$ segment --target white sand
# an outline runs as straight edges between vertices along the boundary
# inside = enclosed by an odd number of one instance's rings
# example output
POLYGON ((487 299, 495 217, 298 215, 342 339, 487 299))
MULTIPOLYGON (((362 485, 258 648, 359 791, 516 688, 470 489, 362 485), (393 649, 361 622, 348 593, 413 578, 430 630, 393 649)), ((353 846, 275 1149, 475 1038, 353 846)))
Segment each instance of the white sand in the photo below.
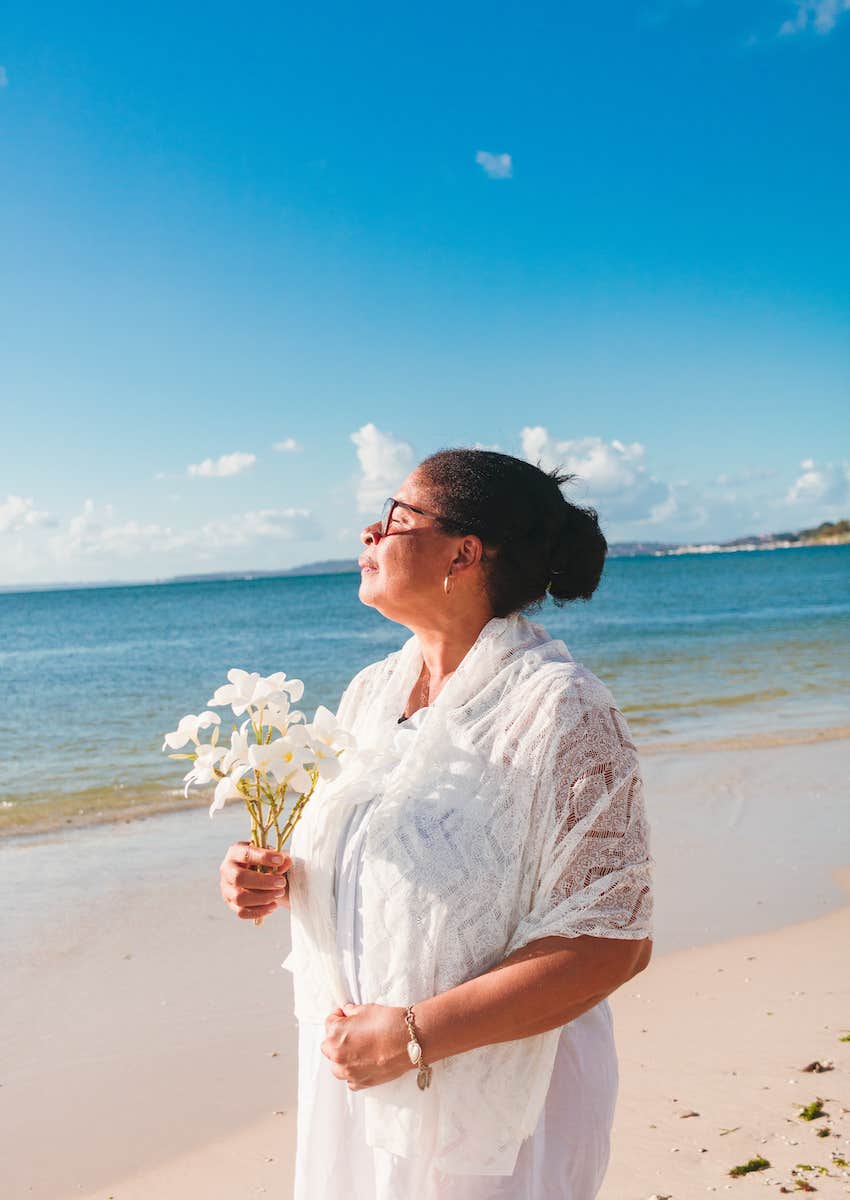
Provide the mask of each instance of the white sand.
MULTIPOLYGON (((34 839, 14 839, 0 848, 0 901, 3 911, 0 1108, 5 1150, 0 1166, 0 1195, 6 1199, 238 1200, 266 1193, 284 1199, 291 1194, 296 1085, 291 978, 279 965, 288 950, 288 915, 281 910, 259 928, 230 914, 218 895, 217 866, 228 842, 245 835, 243 814, 233 810, 210 823, 202 810, 34 839)), ((612 997, 622 1074, 614 1150, 602 1200, 643 1200, 655 1194, 681 1200, 716 1190, 794 1189, 797 1161, 834 1170, 832 1177, 810 1174, 820 1196, 850 1195, 850 1178, 830 1166, 834 1150, 850 1161, 850 1044, 837 1040, 850 1026, 850 909, 837 867, 850 861, 850 809, 847 793, 850 742, 646 757, 644 765, 657 871, 658 911, 656 955, 648 970, 612 997), (771 1169, 733 1181, 725 1172, 761 1152, 771 1169), (808 1124, 798 1119, 795 1106, 823 1096, 828 1117, 808 1124), (834 1059, 835 1070, 820 1075, 799 1071, 811 1059, 834 1059)))
MULTIPOLYGON (((838 1040, 850 1032, 850 905, 822 917, 771 932, 665 955, 611 998, 621 1066, 621 1085, 611 1163, 599 1200, 642 1200, 654 1194, 684 1200, 713 1191, 796 1190, 796 1178, 808 1179, 821 1197, 850 1196, 850 1170, 833 1165, 834 1154, 850 1163, 850 1043, 838 1040), (732 1180, 727 1171, 760 1155, 772 1164, 769 1169, 732 1180), (799 1119, 799 1110, 820 1096, 828 1116, 811 1122, 799 1119), (828 1073, 807 1073, 801 1069, 816 1060, 836 1064, 828 1073), (793 1172, 801 1162, 817 1169, 793 1172)), ((843 877, 850 892, 849 869, 843 877)))

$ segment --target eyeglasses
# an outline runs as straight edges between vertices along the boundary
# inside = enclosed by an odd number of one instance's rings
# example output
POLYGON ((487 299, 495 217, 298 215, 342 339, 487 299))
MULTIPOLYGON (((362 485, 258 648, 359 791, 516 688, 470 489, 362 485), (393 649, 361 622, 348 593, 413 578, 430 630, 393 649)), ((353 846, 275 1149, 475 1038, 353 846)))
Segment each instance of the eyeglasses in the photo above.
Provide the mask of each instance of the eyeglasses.
POLYGON ((442 519, 441 514, 432 513, 422 509, 400 501, 392 497, 388 497, 385 501, 382 510, 380 521, 380 537, 388 536, 388 530, 394 509, 396 506, 404 508, 421 515, 434 518, 442 519))
MULTIPOLYGON (((402 532, 401 530, 390 531, 389 526, 395 506, 404 508, 421 515, 437 519, 448 520, 442 514, 432 513, 398 500, 389 496, 385 501, 382 510, 380 522, 380 536, 385 537, 394 532, 402 532)), ((486 552, 482 552, 480 561, 488 561, 490 557, 486 552)))

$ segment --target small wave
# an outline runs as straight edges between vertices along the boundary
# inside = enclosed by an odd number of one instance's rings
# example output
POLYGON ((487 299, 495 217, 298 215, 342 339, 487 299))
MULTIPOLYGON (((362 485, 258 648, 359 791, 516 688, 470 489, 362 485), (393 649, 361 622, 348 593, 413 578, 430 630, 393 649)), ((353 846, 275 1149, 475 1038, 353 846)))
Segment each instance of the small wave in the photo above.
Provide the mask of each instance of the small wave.
POLYGON ((651 719, 654 712, 669 712, 686 714, 706 708, 729 708, 785 698, 793 693, 783 688, 771 688, 747 693, 739 693, 729 696, 707 696, 666 703, 659 702, 641 705, 623 705, 623 711, 630 720, 639 714, 645 719, 651 719))
POLYGON ((850 739, 850 724, 830 727, 807 729, 790 729, 779 732, 757 732, 705 740, 641 742, 637 748, 644 754, 658 754, 686 752, 762 749, 785 746, 813 744, 826 741, 850 739))

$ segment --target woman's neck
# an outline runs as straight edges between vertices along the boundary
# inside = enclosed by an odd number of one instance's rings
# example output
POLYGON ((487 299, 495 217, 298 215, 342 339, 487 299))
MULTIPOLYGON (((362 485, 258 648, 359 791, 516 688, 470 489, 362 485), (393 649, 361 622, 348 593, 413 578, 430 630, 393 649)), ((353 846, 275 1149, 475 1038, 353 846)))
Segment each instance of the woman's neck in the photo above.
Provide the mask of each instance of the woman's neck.
POLYGON ((458 619, 445 628, 414 628, 423 662, 422 669, 414 691, 421 687, 423 699, 418 707, 432 703, 476 641, 485 625, 492 619, 492 614, 483 616, 479 613, 466 619, 458 619))

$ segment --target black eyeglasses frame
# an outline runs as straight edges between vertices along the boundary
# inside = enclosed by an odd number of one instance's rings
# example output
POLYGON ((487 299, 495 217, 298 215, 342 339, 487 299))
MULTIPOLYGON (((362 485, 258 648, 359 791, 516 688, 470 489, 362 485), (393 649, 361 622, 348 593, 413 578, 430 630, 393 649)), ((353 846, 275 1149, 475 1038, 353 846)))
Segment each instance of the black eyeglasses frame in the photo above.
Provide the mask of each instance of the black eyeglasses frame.
MULTIPOLYGON (((420 508, 398 500, 393 497, 389 497, 385 500, 382 510, 380 522, 380 537, 390 536, 389 526, 394 508, 398 506, 418 514, 435 519, 448 520, 444 515, 427 511, 420 508)), ((481 561, 486 561, 490 558, 482 549, 481 561)))
POLYGON ((432 513, 404 502, 400 501, 393 497, 388 497, 385 501, 382 510, 380 521, 380 533, 381 537, 388 536, 388 530, 389 524, 392 518, 393 510, 397 506, 407 509, 418 514, 433 518, 443 519, 442 514, 432 513))

